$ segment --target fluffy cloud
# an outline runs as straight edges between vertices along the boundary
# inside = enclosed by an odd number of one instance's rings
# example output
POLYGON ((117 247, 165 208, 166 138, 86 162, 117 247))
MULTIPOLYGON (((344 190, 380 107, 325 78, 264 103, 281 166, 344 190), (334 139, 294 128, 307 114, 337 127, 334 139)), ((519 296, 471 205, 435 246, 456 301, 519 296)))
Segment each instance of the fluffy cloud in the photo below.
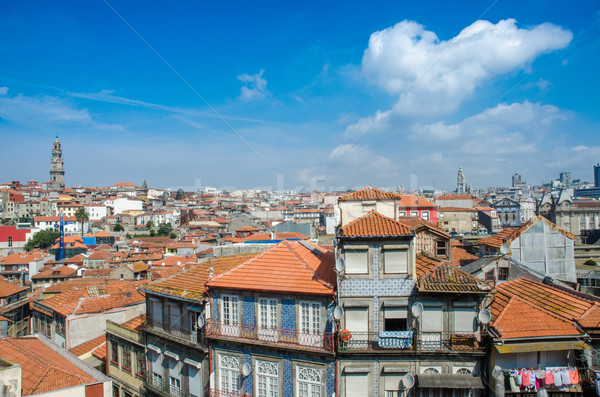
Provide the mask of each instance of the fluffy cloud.
POLYGON ((247 74, 242 74, 237 77, 239 81, 245 84, 241 89, 240 99, 245 100, 250 100, 264 97, 266 95, 266 91, 267 81, 262 77, 265 70, 261 70, 258 74, 251 75, 247 74))
POLYGON ((402 114, 443 113, 453 111, 482 83, 496 76, 518 69, 526 68, 540 54, 567 47, 573 37, 571 32, 553 24, 546 23, 527 29, 518 29, 514 19, 507 19, 494 24, 487 21, 477 21, 463 30, 455 37, 446 41, 440 41, 434 32, 426 30, 424 26, 412 21, 404 21, 384 30, 372 34, 362 60, 362 71, 370 81, 392 94, 401 96, 393 111, 402 114))

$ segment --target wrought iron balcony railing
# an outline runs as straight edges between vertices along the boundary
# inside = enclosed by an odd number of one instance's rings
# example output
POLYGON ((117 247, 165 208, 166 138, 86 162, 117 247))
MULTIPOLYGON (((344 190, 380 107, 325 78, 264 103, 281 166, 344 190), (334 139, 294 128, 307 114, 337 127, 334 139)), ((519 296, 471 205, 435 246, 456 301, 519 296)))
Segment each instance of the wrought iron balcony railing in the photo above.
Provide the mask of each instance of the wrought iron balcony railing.
POLYGON ((267 329, 258 327, 254 325, 232 324, 226 324, 208 320, 205 327, 206 337, 211 338, 233 340, 271 346, 279 347, 294 348, 302 350, 333 352, 334 348, 334 333, 328 332, 305 332, 295 329, 277 328, 267 329))
POLYGON ((174 324, 167 323, 150 318, 147 318, 145 326, 146 331, 156 334, 181 343, 199 346, 204 345, 204 337, 201 331, 193 331, 188 328, 184 328, 174 324))
POLYGON ((412 331, 392 331, 370 332, 350 332, 346 333, 342 331, 338 335, 338 351, 342 352, 353 351, 388 351, 392 350, 396 351, 400 350, 409 351, 474 351, 481 350, 482 346, 479 342, 479 334, 448 331, 438 332, 416 332, 412 331))
POLYGON ((246 394, 238 393, 223 391, 216 389, 209 389, 208 392, 208 396, 211 397, 243 397, 248 395, 246 394))

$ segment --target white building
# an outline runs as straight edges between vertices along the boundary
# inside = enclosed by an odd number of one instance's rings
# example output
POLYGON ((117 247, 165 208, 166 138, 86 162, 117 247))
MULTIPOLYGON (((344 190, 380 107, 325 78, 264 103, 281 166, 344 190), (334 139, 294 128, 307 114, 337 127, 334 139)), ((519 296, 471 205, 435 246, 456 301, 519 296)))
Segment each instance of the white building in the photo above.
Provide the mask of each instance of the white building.
POLYGON ((133 199, 125 198, 116 198, 113 200, 108 200, 104 202, 105 205, 113 208, 113 214, 117 215, 127 210, 143 210, 143 204, 142 200, 133 199))
POLYGON ((90 222, 91 221, 98 221, 107 216, 109 213, 108 207, 104 205, 96 204, 88 204, 90 205, 85 205, 85 209, 88 214, 90 222))

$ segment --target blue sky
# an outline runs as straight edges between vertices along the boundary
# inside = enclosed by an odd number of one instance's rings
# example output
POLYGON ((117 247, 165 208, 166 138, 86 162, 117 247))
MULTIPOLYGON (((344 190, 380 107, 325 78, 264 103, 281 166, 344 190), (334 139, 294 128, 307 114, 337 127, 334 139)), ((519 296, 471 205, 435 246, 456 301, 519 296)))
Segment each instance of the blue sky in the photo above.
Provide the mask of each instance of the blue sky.
POLYGON ((592 166, 600 161, 599 115, 600 7, 596 1, 565 1, 427 2, 192 2, 141 2, 112 0, 83 2, 0 2, 0 131, 3 147, 0 164, 2 180, 48 180, 51 144, 57 131, 63 143, 67 185, 106 186, 123 180, 140 184, 145 178, 151 186, 195 188, 198 184, 232 188, 277 187, 278 174, 284 188, 332 190, 366 185, 455 188, 457 167, 461 166, 473 187, 508 186, 513 172, 520 172, 530 184, 557 178, 560 171, 572 171, 574 179, 592 180, 592 166))

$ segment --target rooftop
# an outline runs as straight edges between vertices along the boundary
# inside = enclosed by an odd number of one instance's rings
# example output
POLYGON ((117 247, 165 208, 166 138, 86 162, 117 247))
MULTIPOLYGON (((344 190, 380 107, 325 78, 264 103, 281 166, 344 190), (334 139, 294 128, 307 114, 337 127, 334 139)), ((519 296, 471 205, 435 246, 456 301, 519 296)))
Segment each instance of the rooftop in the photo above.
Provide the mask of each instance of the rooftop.
POLYGON ((411 229, 405 224, 380 214, 374 210, 371 211, 357 219, 350 222, 339 230, 341 236, 350 237, 376 237, 408 236, 412 234, 411 229))

